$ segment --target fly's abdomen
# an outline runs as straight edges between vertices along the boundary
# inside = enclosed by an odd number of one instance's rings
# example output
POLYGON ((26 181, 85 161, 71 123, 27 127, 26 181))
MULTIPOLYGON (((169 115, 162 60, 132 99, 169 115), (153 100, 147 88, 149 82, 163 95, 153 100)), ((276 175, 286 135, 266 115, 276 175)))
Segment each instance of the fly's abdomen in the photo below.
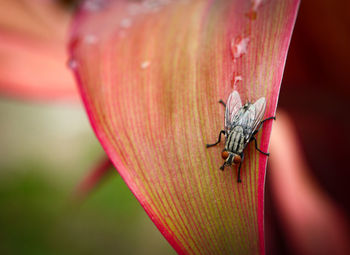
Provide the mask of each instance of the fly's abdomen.
POLYGON ((225 149, 228 151, 233 152, 239 154, 243 152, 245 142, 243 129, 242 126, 235 126, 229 134, 227 139, 226 142, 225 149))

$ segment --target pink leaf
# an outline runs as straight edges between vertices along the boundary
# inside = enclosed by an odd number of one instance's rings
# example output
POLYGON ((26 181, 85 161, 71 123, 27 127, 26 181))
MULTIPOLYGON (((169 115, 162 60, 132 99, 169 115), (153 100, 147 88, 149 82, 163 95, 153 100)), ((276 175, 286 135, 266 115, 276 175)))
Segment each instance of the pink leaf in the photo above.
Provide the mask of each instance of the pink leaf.
POLYGON ((295 248, 297 254, 311 255, 324 254, 349 254, 350 249, 349 240, 349 234, 346 219, 343 213, 330 198, 321 188, 312 176, 303 156, 293 124, 288 115, 282 112, 278 116, 279 122, 274 126, 271 138, 271 152, 274 156, 271 159, 271 170, 270 175, 272 194, 274 196, 281 219, 291 247, 295 248))
MULTIPOLYGON (((267 157, 257 152, 252 144, 247 147, 242 168, 242 184, 237 183, 237 167, 230 167, 223 172, 218 169, 223 162, 220 156, 224 143, 209 149, 204 144, 214 142, 223 126, 224 111, 218 100, 226 100, 234 88, 239 92, 244 102, 264 97, 267 101, 265 117, 274 116, 287 51, 299 1, 295 0, 279 1, 170 1, 161 0, 157 1, 86 1, 76 19, 71 44, 71 53, 75 72, 90 120, 101 143, 122 177, 164 236, 180 254, 264 254, 263 213, 264 179, 267 157)), ((267 123, 257 137, 261 150, 267 151, 272 122, 267 123)))
MULTIPOLYGON (((110 160, 104 156, 100 161, 97 166, 94 167, 78 185, 76 188, 75 192, 73 194, 73 198, 78 200, 82 200, 86 198, 91 192, 99 186, 108 175, 108 174, 112 172, 113 168, 113 166, 110 160)), ((113 173, 115 173, 114 170, 113 173)))
POLYGON ((0 11, 0 92, 4 95, 26 99, 43 100, 68 99, 77 99, 77 90, 73 77, 66 65, 68 57, 66 47, 68 27, 71 17, 71 13, 58 5, 56 1, 48 0, 23 0, 19 1, 7 0, 2 0, 0 11))

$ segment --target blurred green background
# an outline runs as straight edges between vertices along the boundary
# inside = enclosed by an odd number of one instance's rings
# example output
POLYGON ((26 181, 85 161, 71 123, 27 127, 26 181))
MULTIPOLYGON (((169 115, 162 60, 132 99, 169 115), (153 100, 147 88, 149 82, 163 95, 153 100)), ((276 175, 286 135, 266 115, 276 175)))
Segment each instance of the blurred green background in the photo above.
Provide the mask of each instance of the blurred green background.
POLYGON ((74 105, 59 104, 55 105, 43 104, 37 104, 0 99, 0 144, 0 254, 163 254, 176 254, 171 247, 156 228, 118 174, 113 173, 91 194, 83 201, 77 202, 72 200, 72 193, 79 182, 93 166, 97 164, 104 154, 90 127, 85 113, 80 104, 74 105))

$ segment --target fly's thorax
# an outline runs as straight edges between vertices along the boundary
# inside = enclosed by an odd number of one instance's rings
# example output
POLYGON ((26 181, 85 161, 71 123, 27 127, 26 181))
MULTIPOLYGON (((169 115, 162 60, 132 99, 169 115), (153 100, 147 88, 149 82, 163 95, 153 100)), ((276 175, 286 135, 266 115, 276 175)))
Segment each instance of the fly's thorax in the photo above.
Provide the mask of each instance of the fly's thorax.
POLYGON ((243 128, 242 126, 235 126, 228 134, 226 141, 225 148, 226 151, 238 154, 240 154, 243 152, 245 143, 245 138, 243 128))

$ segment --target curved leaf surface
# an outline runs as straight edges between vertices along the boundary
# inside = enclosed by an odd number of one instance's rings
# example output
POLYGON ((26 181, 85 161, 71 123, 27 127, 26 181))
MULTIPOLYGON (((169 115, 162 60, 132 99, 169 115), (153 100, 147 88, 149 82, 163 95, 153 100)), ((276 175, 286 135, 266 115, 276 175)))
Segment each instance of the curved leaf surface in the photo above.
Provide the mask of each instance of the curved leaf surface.
MULTIPOLYGON (((219 1, 171 1, 167 0, 149 1, 86 1, 76 19, 71 40, 71 54, 73 67, 89 117, 98 138, 120 174, 158 228, 179 254, 264 254, 263 217, 263 204, 265 173, 267 157, 257 152, 252 144, 247 147, 242 170, 242 184, 237 184, 237 167, 230 167, 223 172, 218 169, 223 162, 220 156, 224 143, 209 149, 204 144, 216 141, 218 132, 223 128, 224 110, 217 100, 225 100, 234 88, 239 92, 243 101, 254 101, 263 96, 267 101, 265 117, 274 115, 287 51, 299 2, 295 0, 277 1, 219 1)), ((267 122, 258 136, 258 142, 261 149, 267 151, 272 122, 267 122)))

